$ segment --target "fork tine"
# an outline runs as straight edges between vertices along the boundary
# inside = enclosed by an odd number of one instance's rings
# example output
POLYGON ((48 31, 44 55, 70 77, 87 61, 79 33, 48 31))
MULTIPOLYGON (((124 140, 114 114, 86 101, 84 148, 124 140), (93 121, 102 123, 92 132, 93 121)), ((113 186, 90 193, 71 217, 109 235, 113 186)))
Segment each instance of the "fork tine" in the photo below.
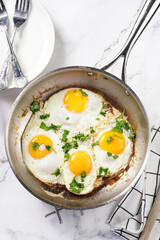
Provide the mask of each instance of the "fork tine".
POLYGON ((16 0, 15 10, 16 9, 18 12, 19 0, 16 0))
POLYGON ((1 10, 6 10, 5 6, 2 0, 0 0, 1 8, 1 10))
POLYGON ((23 11, 23 4, 24 4, 23 0, 20 1, 19 11, 23 11))
POLYGON ((26 1, 24 0, 23 12, 25 12, 26 6, 26 1))
POLYGON ((28 12, 30 3, 30 0, 25 0, 26 6, 25 10, 23 11, 28 12))

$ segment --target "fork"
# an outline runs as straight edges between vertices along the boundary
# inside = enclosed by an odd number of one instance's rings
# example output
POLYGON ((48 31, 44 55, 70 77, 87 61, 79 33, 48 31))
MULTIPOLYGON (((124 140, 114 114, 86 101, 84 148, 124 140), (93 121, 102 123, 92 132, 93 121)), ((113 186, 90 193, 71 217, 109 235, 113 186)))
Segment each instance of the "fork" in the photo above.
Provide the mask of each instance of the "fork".
MULTIPOLYGON (((14 75, 14 80, 16 84, 16 86, 20 88, 25 86, 26 85, 28 81, 27 80, 23 74, 21 70, 20 66, 16 57, 13 49, 12 46, 15 36, 15 34, 20 26, 24 23, 27 17, 27 15, 29 7, 29 0, 17 0, 15 8, 15 11, 13 19, 14 23, 14 33, 12 39, 12 43, 11 43, 8 37, 7 30, 7 21, 8 17, 7 12, 5 8, 4 4, 2 0, 0 0, 0 25, 4 27, 4 30, 8 44, 10 52, 11 57, 11 61, 14 75)), ((4 63, 2 70, 0 74, 0 89, 4 89, 7 87, 8 81, 8 69, 9 57, 7 57, 4 63)))

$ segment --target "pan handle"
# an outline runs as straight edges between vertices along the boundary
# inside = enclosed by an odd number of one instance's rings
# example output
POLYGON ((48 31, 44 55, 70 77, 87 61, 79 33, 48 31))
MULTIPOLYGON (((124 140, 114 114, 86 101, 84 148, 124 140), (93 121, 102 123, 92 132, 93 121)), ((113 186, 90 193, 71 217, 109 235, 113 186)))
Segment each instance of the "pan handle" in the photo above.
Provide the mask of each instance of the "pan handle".
POLYGON ((113 60, 103 67, 102 70, 106 70, 107 69, 112 65, 120 58, 122 57, 123 59, 123 63, 122 67, 121 78, 123 82, 126 82, 126 68, 129 55, 134 45, 146 27, 158 9, 160 5, 160 0, 146 0, 146 1, 137 19, 129 36, 121 50, 113 59, 113 60))

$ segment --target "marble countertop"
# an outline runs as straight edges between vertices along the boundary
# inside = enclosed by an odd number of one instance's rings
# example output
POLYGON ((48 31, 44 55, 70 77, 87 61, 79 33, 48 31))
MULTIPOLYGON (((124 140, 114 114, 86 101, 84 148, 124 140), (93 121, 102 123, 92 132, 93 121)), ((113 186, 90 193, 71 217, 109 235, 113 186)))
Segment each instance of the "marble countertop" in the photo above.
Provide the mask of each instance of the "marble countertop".
MULTIPOLYGON (((13 173, 10 167, 6 156, 3 137, 5 132, 5 127, 10 108, 14 100, 20 92, 20 90, 14 89, 0 91, 0 101, 1 105, 0 110, 0 143, 0 239, 7 240, 49 240, 53 239, 78 240, 122 239, 110 232, 110 227, 105 223, 117 203, 115 201, 108 205, 96 209, 86 210, 82 216, 80 211, 64 210, 60 212, 63 219, 63 224, 59 224, 57 216, 53 214, 46 218, 45 215, 55 209, 53 207, 39 200, 29 193, 19 182, 13 173)), ((66 0, 39 0, 49 13, 54 24, 56 37, 55 49, 51 60, 43 74, 51 70, 65 66, 80 65, 92 66, 100 68, 104 66, 121 48, 128 35, 144 1, 134 0, 88 0, 82 1, 66 0)), ((159 96, 160 86, 160 69, 159 65, 160 47, 160 9, 159 9, 138 41, 132 51, 129 58, 127 69, 127 83, 137 94, 143 103, 149 117, 151 127, 160 123, 160 100, 159 96)), ((119 73, 120 64, 116 64, 112 71, 114 73, 119 73)), ((160 233, 154 232, 154 239, 159 239, 160 233)))

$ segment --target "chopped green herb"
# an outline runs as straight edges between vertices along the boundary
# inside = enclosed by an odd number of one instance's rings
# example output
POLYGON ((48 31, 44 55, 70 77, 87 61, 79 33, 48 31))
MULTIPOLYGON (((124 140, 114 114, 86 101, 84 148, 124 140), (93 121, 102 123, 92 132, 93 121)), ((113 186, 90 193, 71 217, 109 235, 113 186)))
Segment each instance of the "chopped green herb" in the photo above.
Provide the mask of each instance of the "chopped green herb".
POLYGON ((69 117, 66 117, 66 120, 69 120, 69 117))
POLYGON ((76 93, 76 91, 75 89, 73 93, 76 93))
POLYGON ((112 156, 112 153, 108 152, 107 153, 107 154, 109 157, 112 156))
POLYGON ((86 177, 87 176, 85 171, 82 171, 81 174, 81 182, 84 182, 84 180, 86 177))
POLYGON ((67 151, 67 153, 65 153, 64 158, 64 162, 68 161, 70 157, 70 155, 67 151))
POLYGON ((51 146, 49 145, 45 145, 46 148, 49 152, 51 148, 51 146))
POLYGON ((76 149, 79 147, 78 142, 73 140, 72 140, 71 144, 72 142, 72 147, 76 149))
POLYGON ((88 96, 88 94, 81 89, 78 89, 81 91, 81 95, 84 96, 88 96))
POLYGON ((50 129, 55 130, 59 129, 63 126, 61 125, 57 125, 51 124, 49 127, 50 129))
POLYGON ((107 152, 107 154, 110 158, 111 156, 115 159, 116 159, 120 156, 116 155, 111 154, 113 153, 107 152))
POLYGON ((100 120, 100 118, 96 118, 96 120, 100 120))
POLYGON ((50 127, 46 126, 46 125, 42 120, 40 127, 42 129, 46 131, 49 131, 50 129, 50 127))
POLYGON ((109 168, 103 169, 105 168, 100 167, 99 170, 99 175, 98 173, 97 178, 104 177, 107 175, 109 168))
POLYGON ((132 142, 135 136, 135 134, 132 127, 130 126, 129 125, 130 133, 128 138, 129 138, 132 142))
POLYGON ((42 120, 40 127, 42 129, 46 131, 48 131, 52 129, 52 130, 56 130, 60 128, 61 128, 62 125, 57 125, 51 124, 49 127, 47 126, 46 125, 42 120))
POLYGON ((99 111, 101 112, 99 114, 103 115, 101 116, 106 116, 106 112, 99 111))
POLYGON ((49 115, 51 114, 46 114, 44 115, 40 115, 40 119, 45 119, 51 116, 49 115))
POLYGON ((70 149, 74 148, 77 149, 78 147, 79 146, 77 141, 73 141, 72 139, 72 142, 68 142, 66 143, 62 146, 64 154, 65 153, 67 153, 70 149))
POLYGON ((90 126, 90 133, 94 133, 95 131, 92 126, 91 128, 90 126))
POLYGON ((106 108, 107 104, 104 104, 102 107, 102 108, 99 114, 103 115, 101 116, 106 116, 106 112, 102 110, 106 108))
POLYGON ((36 142, 32 142, 32 147, 34 151, 38 148, 39 148, 41 144, 40 144, 36 142))
POLYGON ((82 183, 78 183, 75 178, 75 176, 72 181, 69 185, 70 185, 70 189, 71 191, 76 193, 78 194, 82 193, 81 192, 84 188, 84 184, 82 183))
POLYGON ((125 107, 123 111, 116 119, 123 118, 125 113, 125 107))
POLYGON ((53 147, 53 151, 57 154, 57 153, 53 147))
POLYGON ((123 138, 121 137, 116 134, 114 134, 113 137, 117 137, 121 139, 123 138))
POLYGON ((70 131, 66 130, 64 130, 62 137, 61 141, 62 140, 64 142, 66 142, 68 140, 67 135, 68 135, 70 131))
POLYGON ((67 142, 69 143, 65 143, 62 147, 65 154, 66 153, 71 149, 72 149, 72 145, 71 142, 67 142))
POLYGON ((129 138, 132 142, 135 136, 135 134, 132 127, 129 125, 127 121, 123 120, 120 121, 116 120, 116 126, 112 128, 112 131, 117 131, 115 132, 123 133, 123 129, 130 130, 130 133, 128 138, 129 138))
POLYGON ((117 155, 114 155, 113 158, 116 159, 120 156, 117 155))
POLYGON ((96 142, 91 144, 92 148, 93 147, 97 145, 99 145, 98 139, 96 142))
POLYGON ((114 140, 114 137, 113 139, 110 135, 107 141, 106 139, 106 141, 108 144, 112 143, 110 142, 114 140))
POLYGON ((53 173, 51 173, 51 175, 55 175, 56 176, 60 175, 60 169, 59 168, 53 173))
POLYGON ((73 137, 77 140, 83 141, 86 141, 91 138, 89 135, 84 135, 84 133, 79 133, 73 137))
POLYGON ((123 128, 127 130, 129 129, 129 125, 125 120, 121 120, 121 121, 116 120, 116 126, 112 128, 112 131, 117 131, 115 132, 123 133, 123 128))
POLYGON ((30 107, 30 109, 33 113, 34 115, 35 113, 36 112, 40 111, 40 103, 37 101, 33 101, 30 107))

